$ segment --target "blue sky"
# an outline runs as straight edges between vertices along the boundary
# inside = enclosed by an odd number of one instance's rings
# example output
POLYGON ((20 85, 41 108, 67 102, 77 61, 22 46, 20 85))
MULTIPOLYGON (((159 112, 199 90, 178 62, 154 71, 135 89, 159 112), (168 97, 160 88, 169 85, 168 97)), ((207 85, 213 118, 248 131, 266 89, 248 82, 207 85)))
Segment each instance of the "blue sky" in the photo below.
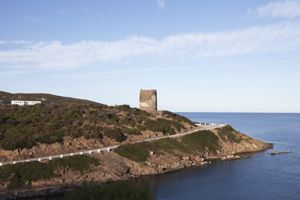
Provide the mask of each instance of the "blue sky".
POLYGON ((207 1, 198 0, 184 1, 180 0, 102 1, 51 0, 47 1, 29 0, 25 1, 11 0, 0 0, 0 90, 11 92, 41 92, 89 99, 110 105, 121 104, 128 104, 134 107, 138 106, 138 93, 141 88, 154 88, 158 90, 159 100, 159 108, 175 111, 232 112, 300 112, 300 95, 299 91, 300 81, 300 0, 260 0, 238 1, 234 0, 220 1, 215 0, 207 1))

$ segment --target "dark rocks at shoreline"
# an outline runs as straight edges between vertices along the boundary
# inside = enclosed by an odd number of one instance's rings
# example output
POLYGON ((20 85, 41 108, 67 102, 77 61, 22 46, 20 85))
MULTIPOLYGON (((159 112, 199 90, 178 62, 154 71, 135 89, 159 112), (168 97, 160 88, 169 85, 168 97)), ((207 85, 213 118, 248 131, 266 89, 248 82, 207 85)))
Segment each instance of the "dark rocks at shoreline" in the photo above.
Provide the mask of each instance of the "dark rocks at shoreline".
POLYGON ((79 184, 74 184, 72 185, 67 185, 55 186, 40 188, 34 188, 18 190, 15 190, 3 192, 0 193, 0 199, 3 200, 7 200, 26 199, 30 199, 34 198, 35 199, 47 197, 62 196, 65 192, 76 189, 77 188, 81 185, 79 184))
POLYGON ((273 152, 269 153, 271 156, 283 154, 288 154, 293 152, 289 151, 271 151, 273 152))

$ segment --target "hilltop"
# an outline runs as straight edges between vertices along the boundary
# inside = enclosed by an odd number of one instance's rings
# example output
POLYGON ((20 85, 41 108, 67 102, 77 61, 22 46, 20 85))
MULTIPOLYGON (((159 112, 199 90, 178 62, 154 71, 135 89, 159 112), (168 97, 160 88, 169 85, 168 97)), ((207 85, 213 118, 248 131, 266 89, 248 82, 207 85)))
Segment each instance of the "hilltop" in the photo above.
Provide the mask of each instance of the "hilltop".
POLYGON ((12 152, 7 152, 0 154, 0 160, 10 159, 10 157, 25 157, 29 154, 41 155, 55 152, 58 153, 71 151, 80 148, 85 148, 98 147, 130 141, 140 140, 144 138, 148 138, 160 135, 164 135, 173 134, 195 128, 195 124, 186 118, 167 111, 155 112, 146 112, 135 108, 131 108, 127 105, 109 106, 91 101, 45 94, 13 94, 1 92, 0 99, 7 101, 14 99, 25 100, 41 100, 42 104, 31 106, 0 105, 0 148, 8 151, 19 150, 12 152))
POLYGON ((54 103, 76 103, 74 102, 81 103, 85 102, 88 103, 97 103, 87 100, 80 99, 76 98, 66 97, 50 94, 42 93, 10 93, 2 91, 0 91, 0 100, 2 100, 5 102, 9 102, 12 100, 22 100, 41 101, 49 103, 47 104, 54 103))

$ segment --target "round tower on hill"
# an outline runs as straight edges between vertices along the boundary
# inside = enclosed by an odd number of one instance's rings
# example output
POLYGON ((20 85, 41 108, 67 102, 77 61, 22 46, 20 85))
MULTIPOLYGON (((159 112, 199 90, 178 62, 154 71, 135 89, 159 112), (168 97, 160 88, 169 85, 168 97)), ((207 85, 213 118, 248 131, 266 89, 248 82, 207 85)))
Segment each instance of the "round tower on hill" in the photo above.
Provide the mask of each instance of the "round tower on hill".
POLYGON ((157 91, 153 89, 149 90, 140 89, 140 109, 146 111, 157 111, 157 91))

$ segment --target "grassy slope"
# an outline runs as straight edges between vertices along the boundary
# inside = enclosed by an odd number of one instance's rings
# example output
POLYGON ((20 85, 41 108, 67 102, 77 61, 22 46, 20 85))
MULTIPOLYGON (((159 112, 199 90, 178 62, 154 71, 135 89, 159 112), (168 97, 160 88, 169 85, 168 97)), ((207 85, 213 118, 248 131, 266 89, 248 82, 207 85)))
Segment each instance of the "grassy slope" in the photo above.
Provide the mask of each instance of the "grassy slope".
POLYGON ((149 151, 154 151, 155 153, 162 154, 166 152, 177 155, 180 154, 184 155, 185 154, 198 153, 203 154, 206 150, 214 152, 220 148, 219 139, 213 132, 204 130, 205 131, 198 131, 194 133, 184 136, 179 139, 170 138, 158 140, 150 142, 146 142, 134 144, 127 144, 119 146, 115 151, 117 153, 121 156, 125 157, 131 160, 138 162, 142 162, 147 160, 149 156, 149 151))
POLYGON ((130 135, 139 135, 145 130, 149 130, 159 132, 166 134, 173 134, 182 130, 188 124, 193 127, 194 125, 190 120, 175 114, 168 112, 162 112, 159 118, 154 114, 150 114, 135 108, 131 108, 127 105, 115 106, 109 106, 89 101, 46 94, 12 94, 0 92, 0 99, 17 99, 44 100, 42 104, 38 105, 21 107, 20 106, 0 105, 0 147, 6 150, 10 150, 26 148, 30 148, 39 143, 44 143, 51 144, 57 142, 63 142, 64 136, 70 136, 74 138, 82 136, 86 138, 96 138, 100 140, 106 137, 116 140, 118 142, 122 142, 130 135))
POLYGON ((222 145, 221 141, 230 144, 238 144, 244 140, 250 142, 251 138, 235 130, 230 126, 226 126, 221 128, 216 129, 217 134, 211 131, 207 130, 198 131, 194 133, 175 139, 170 139, 172 138, 158 140, 150 142, 146 142, 135 144, 127 144, 119 146, 115 151, 118 154, 131 160, 138 162, 142 162, 146 161, 149 157, 149 151, 153 151, 159 154, 170 153, 176 155, 180 155, 193 154, 203 155, 205 152, 209 152, 213 154, 217 154, 217 151, 222 149, 222 145))
POLYGON ((52 178, 58 176, 60 176, 58 172, 61 169, 66 169, 83 173, 86 171, 90 170, 91 166, 99 164, 99 161, 91 157, 83 155, 78 155, 71 157, 66 157, 62 159, 57 159, 44 163, 38 162, 20 163, 13 165, 7 165, 0 167, 0 182, 8 182, 8 188, 17 188, 25 186, 30 186, 33 181, 41 180, 46 179, 52 178))

